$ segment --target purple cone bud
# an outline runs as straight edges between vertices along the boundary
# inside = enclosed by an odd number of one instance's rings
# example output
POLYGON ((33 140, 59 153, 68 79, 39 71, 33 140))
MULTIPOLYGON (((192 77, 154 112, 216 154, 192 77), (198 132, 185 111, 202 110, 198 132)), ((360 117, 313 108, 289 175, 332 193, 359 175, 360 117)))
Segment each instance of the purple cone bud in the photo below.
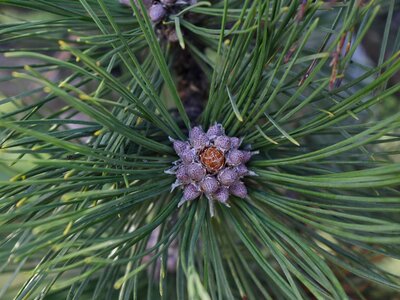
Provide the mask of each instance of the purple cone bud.
POLYGON ((231 144, 230 142, 230 138, 226 136, 219 136, 215 139, 214 144, 217 148, 219 148, 224 151, 226 151, 230 149, 231 144))
POLYGON ((207 194, 211 194, 215 193, 218 189, 219 188, 219 184, 216 178, 214 177, 208 176, 202 180, 200 184, 201 189, 207 194))
POLYGON ((204 131, 203 130, 200 126, 196 126, 191 129, 189 133, 189 137, 190 141, 194 141, 192 140, 196 139, 202 135, 204 135, 204 131))
POLYGON ((232 151, 231 149, 227 155, 227 159, 226 160, 229 165, 233 166, 237 166, 243 163, 244 161, 244 155, 243 151, 242 151, 234 149, 232 151))
POLYGON ((173 141, 173 147, 176 153, 180 156, 184 151, 190 147, 188 143, 178 140, 174 140, 170 139, 173 141))
POLYGON ((240 164, 240 165, 236 167, 236 171, 239 177, 245 176, 248 175, 249 171, 247 167, 243 164, 240 164))
POLYGON ((223 187, 220 187, 214 195, 213 194, 214 199, 222 203, 226 203, 228 201, 229 197, 229 190, 227 188, 223 187))
POLYGON ((236 137, 232 137, 231 139, 230 137, 231 143, 231 148, 234 149, 238 149, 242 141, 241 139, 236 137))
POLYGON ((202 150, 209 145, 209 140, 207 136, 203 132, 203 134, 197 137, 192 140, 192 144, 194 148, 194 149, 199 151, 202 150))
POLYGON ((216 138, 214 137, 220 136, 224 134, 224 130, 221 124, 215 124, 209 128, 207 132, 207 136, 211 139, 212 138, 216 138))
POLYGON ((238 176, 235 170, 233 169, 226 168, 221 171, 220 172, 218 175, 218 179, 221 184, 225 186, 229 186, 235 182, 237 180, 238 176))
POLYGON ((195 199, 201 195, 201 192, 197 186, 193 184, 188 184, 184 189, 183 196, 181 200, 178 205, 178 207, 180 206, 187 201, 191 201, 195 199))
POLYGON ((157 23, 161 21, 165 16, 166 15, 166 11, 162 4, 153 4, 149 9, 149 16, 152 22, 157 23))
POLYGON ((253 155, 256 155, 260 152, 258 151, 242 151, 243 153, 243 163, 245 163, 249 161, 253 155))
POLYGON ((181 182, 182 184, 186 184, 190 183, 191 180, 188 174, 185 166, 180 166, 177 171, 176 173, 176 177, 180 183, 181 182))
POLYGON ((243 161, 244 163, 250 160, 252 155, 250 151, 243 151, 243 161))
POLYGON ((191 164, 187 166, 187 172, 190 178, 195 181, 201 181, 204 177, 206 175, 206 171, 204 167, 200 164, 198 163, 191 163, 191 164))
POLYGON ((240 198, 246 198, 248 194, 247 191, 247 189, 244 183, 240 181, 238 181, 229 187, 229 192, 235 196, 239 197, 240 198))
POLYGON ((195 159, 196 157, 196 153, 194 149, 187 148, 187 149, 182 152, 180 156, 184 164, 188 164, 192 163, 195 159))

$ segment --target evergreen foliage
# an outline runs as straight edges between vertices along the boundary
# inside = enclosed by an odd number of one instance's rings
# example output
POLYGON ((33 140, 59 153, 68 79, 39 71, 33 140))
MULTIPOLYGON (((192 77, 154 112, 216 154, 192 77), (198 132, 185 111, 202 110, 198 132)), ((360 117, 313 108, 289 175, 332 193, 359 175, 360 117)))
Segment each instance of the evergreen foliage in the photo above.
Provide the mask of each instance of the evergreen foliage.
POLYGON ((400 290, 400 278, 379 268, 374 261, 379 258, 400 258, 400 164, 399 160, 400 114, 398 108, 383 116, 378 109, 398 100, 400 85, 389 82, 400 69, 400 30, 395 31, 395 40, 389 40, 391 18, 399 3, 394 0, 360 1, 218 0, 198 2, 170 14, 159 24, 152 23, 141 0, 124 7, 118 0, 0 0, 0 9, 7 11, 16 7, 27 9, 27 14, 0 24, 0 50, 6 57, 0 65, 2 91, 0 97, 0 163, 21 171, 17 176, 0 181, 0 273, 11 274, 0 289, 0 296, 21 299, 334 299, 362 298, 358 279, 400 290), (216 202, 215 217, 211 218, 205 196, 177 208, 183 190, 169 191, 175 178, 165 172, 177 158, 169 137, 186 141, 189 128, 199 124, 206 129, 217 122, 223 124, 227 135, 241 137, 259 153, 247 164, 258 176, 244 178, 249 194, 245 200, 231 196, 229 208, 216 202), (367 66, 352 59, 378 14, 387 16, 378 65, 367 66), (15 279, 25 281, 18 291, 12 290, 15 279), (28 18, 32 11, 41 13, 39 20, 28 18), (171 41, 171 34, 176 35, 177 42, 171 41))

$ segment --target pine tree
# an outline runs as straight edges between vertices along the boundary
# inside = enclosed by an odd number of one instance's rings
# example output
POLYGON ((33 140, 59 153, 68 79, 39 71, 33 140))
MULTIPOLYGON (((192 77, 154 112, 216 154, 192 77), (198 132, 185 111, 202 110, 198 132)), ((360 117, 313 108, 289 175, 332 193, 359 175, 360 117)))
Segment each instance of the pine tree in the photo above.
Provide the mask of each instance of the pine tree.
MULTIPOLYGON (((0 168, 19 172, 9 180, 3 175, 0 185, 0 274, 7 275, 0 287, 0 298, 11 299, 364 299, 365 285, 373 283, 397 292, 400 288, 399 277, 380 268, 376 261, 400 256, 400 165, 399 161, 400 115, 398 103, 400 84, 393 79, 400 70, 400 29, 391 27, 394 12, 400 7, 399 1, 223 0, 208 1, 84 0, 0 0, 3 21, 0 25, 0 49, 4 56, 0 61, 0 168), (194 127, 206 131, 217 123, 222 125, 226 136, 241 139, 240 151, 253 153, 245 171, 253 175, 242 178, 246 193, 231 192, 228 202, 208 197, 204 191, 181 203, 184 190, 181 182, 171 191, 178 174, 167 172, 180 163, 173 141, 187 141, 194 127), (370 31, 376 16, 384 16, 385 24, 376 64, 367 65, 353 58, 370 31), (381 111, 394 103, 393 109, 381 111)), ((213 154, 228 155, 214 147, 213 154)))

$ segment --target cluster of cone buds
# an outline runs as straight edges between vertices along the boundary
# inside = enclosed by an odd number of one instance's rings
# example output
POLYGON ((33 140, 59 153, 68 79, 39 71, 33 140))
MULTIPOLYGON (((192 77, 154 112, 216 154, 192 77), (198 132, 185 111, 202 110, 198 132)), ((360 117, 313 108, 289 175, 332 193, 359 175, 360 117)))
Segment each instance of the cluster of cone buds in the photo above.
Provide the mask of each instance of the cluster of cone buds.
MULTIPOLYGON (((134 2, 138 7, 138 1, 142 1, 148 12, 149 17, 154 24, 156 24, 163 20, 170 12, 174 13, 180 10, 182 6, 187 6, 192 5, 197 3, 197 0, 134 0, 134 2)), ((119 2, 125 5, 130 5, 130 0, 119 0, 119 2)))
POLYGON ((228 206, 228 200, 231 195, 241 198, 247 198, 247 190, 245 185, 242 180, 243 176, 256 175, 244 165, 250 160, 253 155, 259 153, 246 150, 239 150, 242 140, 236 137, 229 137, 225 135, 224 129, 221 124, 215 124, 209 128, 205 133, 201 127, 193 127, 189 133, 189 141, 183 141, 171 139, 175 151, 180 158, 171 169, 165 172, 176 175, 176 181, 171 188, 181 187, 183 190, 183 197, 177 206, 182 206, 185 202, 194 200, 204 194, 209 200, 211 213, 213 216, 213 201, 217 201, 228 206))

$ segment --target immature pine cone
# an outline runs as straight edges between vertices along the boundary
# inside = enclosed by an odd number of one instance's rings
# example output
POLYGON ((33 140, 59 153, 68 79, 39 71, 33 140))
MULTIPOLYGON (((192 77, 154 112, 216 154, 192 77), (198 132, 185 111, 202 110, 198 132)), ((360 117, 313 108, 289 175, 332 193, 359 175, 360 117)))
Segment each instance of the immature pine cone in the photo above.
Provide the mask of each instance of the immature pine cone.
POLYGON ((228 206, 228 201, 230 194, 243 199, 247 197, 247 190, 245 184, 240 180, 245 176, 256 174, 248 170, 245 164, 250 160, 251 156, 258 153, 239 149, 242 140, 236 137, 229 137, 225 135, 224 129, 221 124, 215 124, 205 133, 201 127, 195 127, 189 131, 189 141, 183 141, 170 139, 173 143, 174 150, 181 159, 175 162, 173 167, 165 172, 176 175, 176 181, 172 186, 172 190, 178 187, 183 188, 183 196, 177 207, 182 206, 185 202, 194 200, 203 194, 209 199, 211 215, 214 215, 213 201, 218 201, 228 206))
MULTIPOLYGON (((171 13, 173 14, 181 10, 183 7, 195 4, 197 3, 197 0, 142 0, 144 5, 147 10, 151 20, 155 24, 161 22, 165 17, 171 13)), ((119 0, 119 4, 120 3, 124 5, 130 6, 130 0, 119 0)), ((138 0, 133 0, 137 7, 140 7, 138 0)))

